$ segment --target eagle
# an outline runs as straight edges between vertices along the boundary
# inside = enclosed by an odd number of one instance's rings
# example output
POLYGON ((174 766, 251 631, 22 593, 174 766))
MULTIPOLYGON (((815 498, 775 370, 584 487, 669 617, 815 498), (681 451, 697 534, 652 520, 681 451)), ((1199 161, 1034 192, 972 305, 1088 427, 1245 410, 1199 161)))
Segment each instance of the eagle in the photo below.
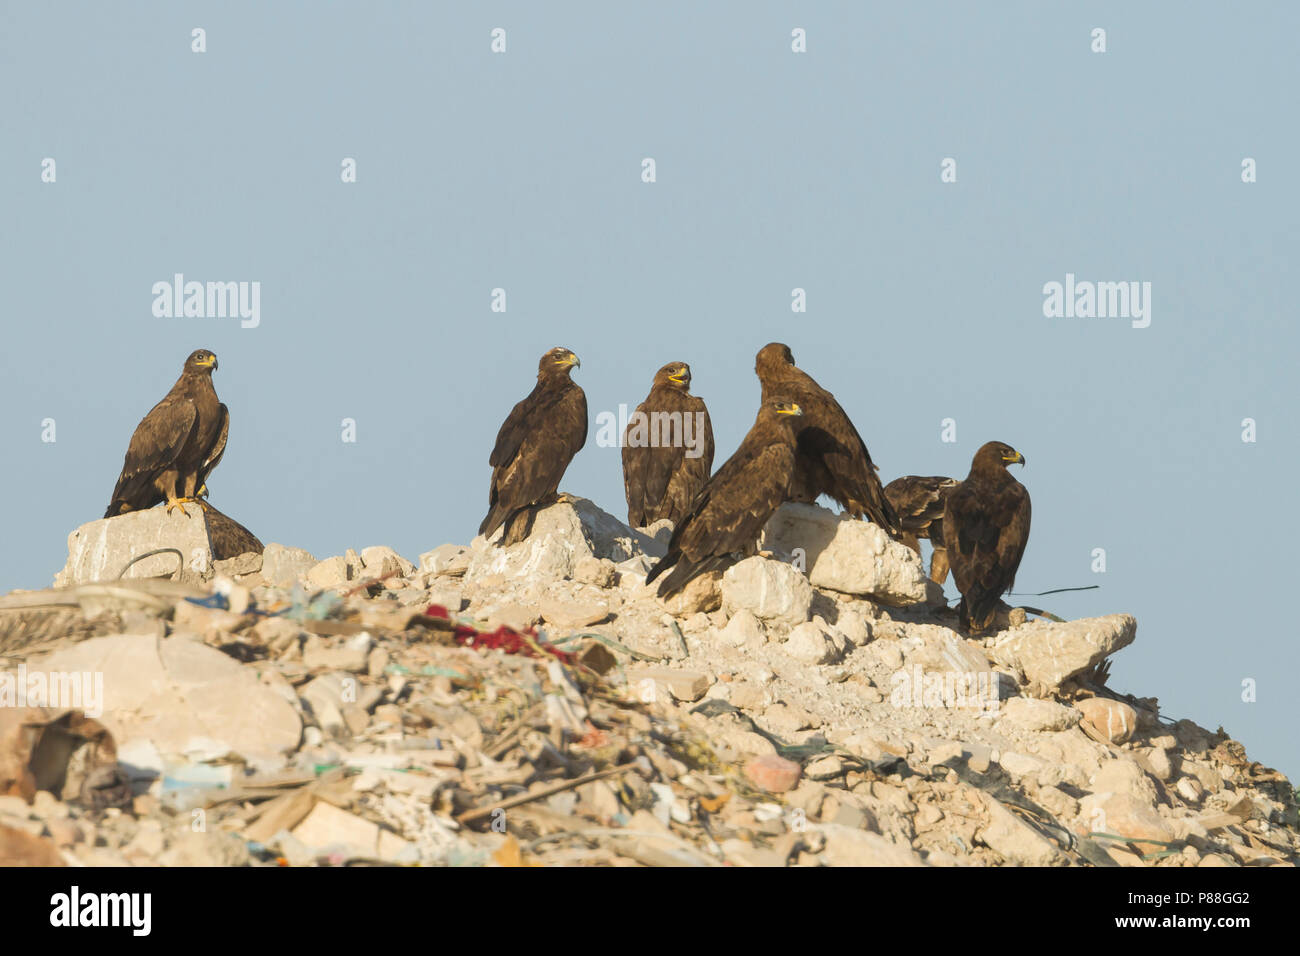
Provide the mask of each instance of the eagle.
POLYGON ((734 553, 752 549, 768 519, 786 499, 796 466, 796 435, 793 423, 804 414, 798 403, 765 399, 753 425, 733 455, 712 476, 691 503, 690 510, 674 528, 666 553, 650 571, 645 580, 650 584, 671 568, 656 592, 662 598, 670 597, 700 573, 726 567, 734 553))
POLYGON ((249 552, 263 553, 264 545, 243 525, 221 512, 212 505, 206 505, 205 510, 208 537, 213 561, 218 561, 236 557, 249 552))
POLYGON ((685 362, 674 362, 663 366, 656 374, 649 394, 632 415, 623 438, 622 459, 629 525, 643 528, 665 517, 677 524, 710 476, 715 449, 711 424, 704 401, 690 394, 691 370, 685 362))
POLYGON ((1030 498, 1026 488, 1009 473, 1008 466, 1013 463, 1025 464, 1026 458, 1006 443, 994 441, 985 444, 975 454, 969 475, 948 493, 942 520, 944 537, 953 576, 962 598, 958 611, 964 626, 974 632, 983 631, 991 624, 998 610, 1001 596, 1012 586, 1028 541, 1031 513, 1030 498))
POLYGON ((217 399, 211 376, 218 366, 217 357, 209 350, 199 349, 187 356, 180 376, 169 392, 141 421, 132 435, 121 471, 105 514, 106 518, 132 511, 145 509, 165 501, 167 513, 178 507, 188 517, 184 503, 197 501, 196 494, 206 487, 206 479, 224 453, 229 427, 228 408, 217 399))
POLYGON ((944 539, 942 518, 947 496, 960 483, 955 479, 939 476, 903 476, 885 485, 884 494, 895 514, 903 543, 920 554, 918 539, 929 539, 933 547, 930 569, 930 578, 942 585, 948 576, 949 564, 944 539))
POLYGON ((571 378, 571 370, 581 364, 572 350, 556 347, 545 353, 540 360, 536 385, 527 397, 515 405, 500 429, 488 462, 492 467, 488 512, 478 531, 489 539, 503 524, 507 526, 501 542, 503 546, 520 542, 530 533, 535 506, 552 502, 569 462, 585 444, 588 427, 586 398, 582 389, 571 378))
POLYGON ((790 349, 782 343, 769 343, 757 353, 755 369, 761 383, 763 401, 778 400, 795 403, 804 410, 798 433, 798 455, 789 501, 814 502, 820 494, 827 494, 854 517, 865 517, 891 534, 896 532, 896 518, 885 496, 876 468, 858 431, 831 393, 822 388, 808 375, 796 366, 790 349))

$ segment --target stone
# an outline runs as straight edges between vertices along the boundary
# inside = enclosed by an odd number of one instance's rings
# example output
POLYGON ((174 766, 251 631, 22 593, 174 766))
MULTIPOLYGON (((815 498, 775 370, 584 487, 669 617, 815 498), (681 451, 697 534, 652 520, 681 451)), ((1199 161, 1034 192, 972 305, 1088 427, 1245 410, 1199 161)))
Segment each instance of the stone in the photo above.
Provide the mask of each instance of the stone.
POLYGON ((1163 748, 1153 748, 1146 755, 1151 772, 1158 779, 1162 781, 1170 781, 1174 775, 1174 771, 1170 756, 1169 751, 1163 748))
POLYGON ((949 629, 932 625, 914 625, 908 628, 907 636, 899 641, 908 666, 921 665, 924 672, 986 673, 991 670, 988 660, 980 647, 963 639, 949 629))
POLYGON ((1014 778, 1031 777, 1044 767, 1044 762, 1038 758, 1015 751, 1008 750, 1000 753, 998 763, 1014 778))
POLYGON ((893 842, 880 834, 836 823, 818 824, 815 829, 825 837, 825 845, 820 854, 821 863, 830 866, 859 867, 911 867, 926 866, 925 862, 909 848, 893 842))
POLYGON ((1081 715, 1077 710, 1054 702, 1032 698, 1014 697, 1003 702, 1001 706, 1001 720, 1016 729, 1028 732, 1054 732, 1067 730, 1078 723, 1081 715))
POLYGON ((654 540, 630 528, 586 499, 569 496, 568 500, 552 504, 536 512, 529 538, 509 547, 498 547, 478 537, 471 547, 473 552, 467 572, 468 577, 477 579, 497 573, 507 579, 563 580, 572 576, 578 561, 585 557, 605 558, 617 564, 637 555, 661 556, 663 551, 654 540))
POLYGON ((1130 739, 1137 725, 1137 715, 1135 710, 1126 703, 1108 698, 1094 697, 1076 701, 1075 706, 1087 723, 1103 737, 1113 743, 1124 743, 1130 739))
POLYGON ((503 625, 518 632, 524 631, 536 624, 540 621, 540 614, 536 605, 519 602, 511 602, 494 607, 484 612, 490 630, 503 625))
MULTIPOLYGON (((661 602, 665 611, 675 617, 683 618, 698 613, 710 613, 718 609, 722 605, 721 572, 713 571, 698 575, 690 580, 680 591, 661 602)), ((658 588, 658 580, 652 584, 650 588, 658 588)))
POLYGON ((303 645, 302 660, 305 667, 348 671, 358 673, 366 672, 372 644, 372 640, 369 634, 363 632, 334 645, 328 639, 313 635, 303 645))
POLYGON ((800 549, 805 559, 808 579, 812 585, 849 594, 868 596, 891 605, 907 605, 926 601, 931 590, 920 557, 908 547, 891 539, 882 529, 870 522, 835 513, 816 505, 800 503, 785 503, 768 522, 761 539, 763 549, 793 556, 800 549))
POLYGON ((337 587, 347 583, 351 580, 351 568, 346 558, 342 556, 334 556, 319 562, 307 572, 306 579, 310 588, 318 590, 337 587))
POLYGON ((256 672, 217 650, 197 642, 129 635, 96 637, 57 651, 27 666, 49 671, 102 673, 103 677, 103 716, 98 719, 123 743, 135 737, 149 738, 162 754, 182 754, 192 738, 219 740, 233 752, 245 755, 269 755, 293 749, 299 744, 302 727, 297 711, 281 695, 260 681, 256 672))
POLYGON ((981 792, 991 822, 977 833, 977 838, 1013 865, 1046 866, 1062 863, 1062 855, 1054 844, 1008 810, 995 798, 981 792))
POLYGON ((756 758, 745 764, 744 773, 746 777, 755 787, 770 793, 785 793, 795 788, 799 782, 802 771, 799 764, 773 754, 756 758))
POLYGON ((765 644, 765 637, 759 622, 752 612, 743 608, 736 611, 730 618, 726 626, 716 633, 719 640, 733 647, 746 647, 755 650, 765 644))
POLYGON ((742 609, 749 610, 756 618, 794 626, 808 620, 813 596, 812 586, 804 575, 789 564, 755 555, 738 562, 723 573, 721 586, 723 605, 730 615, 742 609))
POLYGON ((331 848, 355 855, 372 857, 378 855, 380 827, 373 823, 323 801, 317 801, 305 818, 292 831, 292 835, 308 847, 319 851, 331 848))
POLYGON ((1046 696, 1058 690, 1064 682, 1088 670, 1117 651, 1134 642, 1137 621, 1128 614, 1116 614, 1067 622, 1035 621, 1009 630, 998 636, 988 651, 993 660, 1023 674, 1031 684, 1036 696, 1046 696))
POLYGON ((841 608, 835 620, 835 625, 854 646, 863 646, 872 640, 872 628, 871 621, 857 609, 851 608, 841 608))
POLYGON ((86 523, 74 530, 67 538, 68 556, 65 566, 54 578, 54 587, 69 587, 82 584, 139 578, 172 577, 185 568, 203 574, 211 570, 211 548, 205 514, 196 506, 188 504, 189 518, 176 509, 168 516, 162 506, 86 523), (175 549, 180 555, 170 551, 132 562, 136 557, 158 549, 175 549))
POLYGON ((693 702, 700 700, 705 694, 712 682, 708 674, 697 670, 681 670, 660 667, 654 668, 637 667, 628 669, 629 686, 638 689, 637 693, 641 700, 645 700, 644 690, 649 682, 662 687, 675 699, 680 701, 693 702))
POLYGON ((371 546, 363 549, 359 555, 367 578, 376 578, 395 573, 403 577, 407 577, 415 573, 417 569, 414 564, 387 546, 371 546))
POLYGON ((1147 805, 1153 805, 1157 797, 1157 792, 1154 784, 1141 767, 1131 759, 1122 758, 1104 761, 1092 776, 1090 788, 1095 792, 1120 792, 1133 794, 1147 805))
POLYGON ((287 547, 276 543, 271 543, 266 546, 262 556, 261 577, 267 586, 288 589, 293 587, 313 567, 318 563, 315 557, 303 549, 287 547))
POLYGON ((784 652, 792 658, 805 663, 817 665, 830 663, 839 658, 840 654, 826 631, 815 622, 806 622, 793 628, 783 646, 784 652))
POLYGON ((606 620, 611 613, 606 603, 562 600, 551 598, 544 598, 540 603, 541 616, 546 623, 558 628, 571 630, 583 628, 606 620))
POLYGON ((447 574, 448 575, 463 574, 470 561, 470 549, 460 545, 448 543, 419 555, 419 571, 435 575, 447 574))
POLYGON ((1080 819, 1087 821, 1091 831, 1110 833, 1133 840, 1143 853, 1166 849, 1159 843, 1146 841, 1169 842, 1173 840, 1172 832, 1159 815, 1151 806, 1130 793, 1114 793, 1107 792, 1087 795, 1080 802, 1080 819))
POLYGON ((223 575, 233 578, 260 572, 263 561, 263 555, 258 552, 248 552, 238 556, 213 562, 213 569, 216 574, 223 575))
POLYGON ((603 589, 613 587, 617 578, 617 565, 609 559, 591 556, 578 559, 574 566, 573 579, 580 583, 590 584, 603 589))

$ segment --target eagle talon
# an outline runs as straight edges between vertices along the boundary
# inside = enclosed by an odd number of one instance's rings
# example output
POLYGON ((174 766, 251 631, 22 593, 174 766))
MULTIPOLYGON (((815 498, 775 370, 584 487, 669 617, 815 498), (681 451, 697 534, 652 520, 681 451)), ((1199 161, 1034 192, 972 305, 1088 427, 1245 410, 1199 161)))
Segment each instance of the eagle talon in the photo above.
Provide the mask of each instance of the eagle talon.
POLYGON ((193 503, 193 499, 187 498, 173 498, 168 501, 164 512, 169 515, 175 508, 179 508, 186 517, 190 517, 184 506, 184 502, 189 502, 193 503))

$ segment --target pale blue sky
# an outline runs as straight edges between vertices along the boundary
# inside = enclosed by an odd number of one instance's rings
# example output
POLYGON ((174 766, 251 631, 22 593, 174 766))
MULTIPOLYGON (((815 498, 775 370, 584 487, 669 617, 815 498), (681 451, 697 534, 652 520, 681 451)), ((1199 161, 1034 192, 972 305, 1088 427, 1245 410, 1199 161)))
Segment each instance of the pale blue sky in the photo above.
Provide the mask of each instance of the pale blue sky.
MULTIPOLYGON (((45 586, 64 561, 67 532, 102 515, 132 429, 198 346, 220 355, 215 387, 233 415, 229 450, 210 482, 213 501, 261 536, 325 555, 385 543, 412 557, 444 541, 468 542, 486 508, 489 452, 499 422, 531 386, 539 354, 557 343, 576 350, 592 414, 640 401, 660 364, 685 359, 712 413, 721 462, 751 424, 759 396, 753 354, 778 339, 853 415, 886 481, 902 473, 964 475, 975 448, 993 437, 1024 451, 1035 520, 1018 590, 1101 584, 1100 590, 1040 599, 1063 617, 1127 611, 1139 618, 1138 642, 1114 658, 1113 687, 1160 698, 1168 714, 1227 728, 1261 761, 1300 774, 1294 687, 1300 652, 1288 600, 1296 509, 1284 505, 1295 476, 1296 179, 1299 6, 1292 4, 1126 4, 610 3, 0 3, 0 272, 6 301, 0 371, 3 519, 0 588, 45 586), (261 281, 262 321, 154 318, 150 286, 178 271, 192 279, 261 281), (1152 322, 1044 318, 1042 286, 1070 272, 1085 280, 1152 282, 1152 322), (489 52, 491 28, 507 29, 507 53, 489 52), (359 182, 340 183, 342 158, 357 159, 359 182), (792 288, 807 289, 808 313, 790 313, 792 288), (508 313, 489 311, 492 288, 507 289, 508 313), (792 28, 807 29, 808 53, 790 52, 792 28), (1241 183, 1242 158, 1257 159, 1259 182, 1241 183), (1106 28, 1108 53, 1090 52, 1092 28, 1106 28), (207 29, 207 53, 189 51, 194 26, 207 29), (957 159, 958 182, 939 182, 944 157, 957 159), (943 418, 957 419, 957 443, 939 441, 943 418), (357 443, 340 442, 342 418, 357 420, 357 443), (641 159, 656 159, 658 182, 641 183, 641 159), (57 160, 57 183, 40 182, 43 158, 57 160), (1240 441, 1244 417, 1258 421, 1258 442, 1240 441), (57 442, 41 443, 42 419, 57 420, 57 442), (1107 549, 1107 573, 1089 570, 1096 547, 1107 549), (1257 680, 1257 703, 1240 700, 1245 679, 1257 680)), ((623 514, 618 451, 588 443, 562 486, 623 514)))

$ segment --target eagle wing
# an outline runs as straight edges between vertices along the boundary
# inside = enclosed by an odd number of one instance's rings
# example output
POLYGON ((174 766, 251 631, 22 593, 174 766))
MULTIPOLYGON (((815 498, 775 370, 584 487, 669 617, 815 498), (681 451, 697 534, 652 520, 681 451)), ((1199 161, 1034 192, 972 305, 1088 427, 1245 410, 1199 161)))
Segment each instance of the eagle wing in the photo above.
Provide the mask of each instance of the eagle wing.
POLYGON ((183 391, 172 390, 145 416, 134 431, 105 518, 131 510, 139 510, 156 504, 162 499, 153 485, 153 480, 173 465, 197 424, 197 410, 193 399, 183 391))
POLYGON ((220 423, 216 440, 205 456, 204 460, 197 473, 196 489, 202 489, 205 485, 208 476, 221 460, 226 446, 229 429, 229 415, 227 406, 223 403, 219 405, 219 419, 220 423))
POLYGON ((513 512, 539 502, 555 492, 572 458, 585 444, 588 426, 585 394, 575 383, 560 389, 536 389, 513 409, 500 431, 489 462, 494 467, 489 498, 489 512, 480 527, 480 533, 490 536, 513 512))

